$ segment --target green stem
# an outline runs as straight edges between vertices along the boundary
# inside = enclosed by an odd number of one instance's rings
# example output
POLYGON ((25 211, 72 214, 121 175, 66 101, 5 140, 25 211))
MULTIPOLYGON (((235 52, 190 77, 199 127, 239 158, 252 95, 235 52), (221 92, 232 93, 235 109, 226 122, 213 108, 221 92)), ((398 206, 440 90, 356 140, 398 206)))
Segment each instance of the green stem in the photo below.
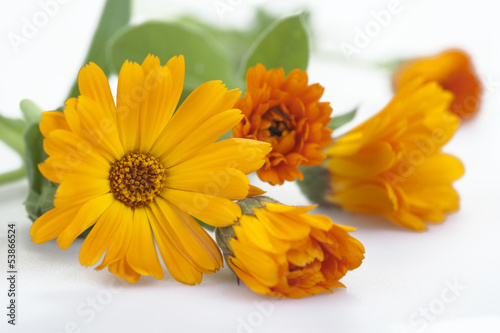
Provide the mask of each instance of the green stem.
POLYGON ((24 166, 23 166, 19 168, 18 169, 1 174, 0 175, 0 185, 18 180, 24 178, 26 175, 26 170, 24 166))

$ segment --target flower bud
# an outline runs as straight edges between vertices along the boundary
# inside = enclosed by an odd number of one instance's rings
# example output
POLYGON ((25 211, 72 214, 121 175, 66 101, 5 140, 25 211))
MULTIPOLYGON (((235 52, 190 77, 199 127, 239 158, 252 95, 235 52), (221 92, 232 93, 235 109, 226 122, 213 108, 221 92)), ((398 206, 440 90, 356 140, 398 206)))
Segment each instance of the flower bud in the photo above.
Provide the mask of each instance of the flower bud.
POLYGON ((303 207, 294 207, 281 204, 265 196, 259 196, 238 201, 244 215, 233 226, 217 228, 216 233, 217 240, 229 265, 239 278, 253 291, 261 294, 278 297, 298 298, 323 292, 331 292, 331 289, 344 286, 339 280, 350 270, 357 268, 364 258, 364 246, 347 232, 355 229, 335 224, 327 216, 307 214, 315 206, 303 207))

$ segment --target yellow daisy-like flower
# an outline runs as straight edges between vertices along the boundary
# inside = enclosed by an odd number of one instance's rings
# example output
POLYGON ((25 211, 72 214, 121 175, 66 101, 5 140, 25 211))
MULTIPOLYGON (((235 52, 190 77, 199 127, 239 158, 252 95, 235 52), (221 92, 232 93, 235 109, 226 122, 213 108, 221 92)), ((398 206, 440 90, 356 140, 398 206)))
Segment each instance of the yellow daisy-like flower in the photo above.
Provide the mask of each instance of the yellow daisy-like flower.
POLYGON ((391 102, 378 114, 337 140, 327 152, 328 157, 326 166, 330 174, 330 193, 325 199, 346 209, 357 212, 383 215, 392 221, 405 227, 420 231, 426 228, 424 221, 435 222, 443 221, 446 213, 459 209, 459 198, 451 183, 464 174, 463 164, 455 157, 442 153, 440 149, 453 135, 459 124, 458 116, 448 111, 453 95, 449 92, 442 89, 436 82, 426 83, 418 79, 401 87, 391 102))
POLYGON ((185 284, 196 284, 202 280, 202 273, 210 274, 218 270, 222 264, 222 256, 214 241, 195 220, 193 216, 213 226, 230 226, 241 214, 240 207, 231 200, 241 199, 258 190, 250 185, 246 175, 260 168, 266 155, 270 150, 269 144, 243 139, 231 139, 215 142, 223 133, 228 131, 242 119, 241 111, 232 108, 241 93, 237 90, 227 90, 220 81, 211 81, 203 84, 191 93, 176 111, 177 105, 182 91, 184 78, 184 57, 174 57, 163 67, 157 57, 149 55, 142 64, 126 61, 119 72, 116 106, 106 76, 96 64, 91 63, 80 70, 78 81, 81 96, 67 100, 64 113, 53 111, 43 113, 40 129, 44 137, 44 148, 49 157, 38 167, 45 177, 59 184, 54 201, 55 207, 35 221, 31 229, 32 240, 38 244, 57 238, 58 246, 66 250, 81 233, 93 226, 80 251, 81 265, 94 265, 105 255, 97 269, 108 267, 109 271, 130 282, 137 282, 141 275, 150 275, 160 279, 164 275, 155 246, 155 240, 166 267, 175 279, 185 284))
POLYGON ((216 233, 218 242, 221 247, 230 266, 239 278, 254 292, 270 296, 281 297, 299 298, 324 292, 331 292, 331 289, 344 286, 339 280, 349 271, 359 267, 364 257, 364 247, 360 242, 347 233, 356 229, 333 223, 330 218, 323 215, 307 214, 315 207, 292 207, 278 203, 270 198, 260 196, 243 200, 239 202, 244 214, 235 225, 217 229, 216 233))

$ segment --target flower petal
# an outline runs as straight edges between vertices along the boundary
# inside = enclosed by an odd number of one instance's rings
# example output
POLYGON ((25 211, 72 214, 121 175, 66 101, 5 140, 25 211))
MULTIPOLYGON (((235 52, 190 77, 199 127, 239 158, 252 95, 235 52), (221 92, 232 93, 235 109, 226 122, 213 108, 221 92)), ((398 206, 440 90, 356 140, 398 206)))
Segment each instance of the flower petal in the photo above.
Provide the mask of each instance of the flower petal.
POLYGON ((115 200, 105 212, 101 215, 92 229, 85 239, 82 245, 79 256, 80 262, 82 265, 89 266, 94 265, 103 255, 107 248, 109 248, 114 234, 120 227, 125 215, 126 206, 119 201, 115 200))
POLYGON ((182 251, 177 246, 164 226, 165 222, 160 222, 156 217, 150 208, 147 208, 148 217, 160 252, 164 262, 171 275, 178 281, 185 284, 192 285, 199 284, 202 280, 202 274, 191 262, 182 251))
POLYGON ((178 207, 182 210, 207 224, 218 227, 222 227, 234 224, 237 219, 241 216, 241 209, 236 203, 226 198, 200 193, 176 190, 174 189, 166 189, 162 192, 162 196, 178 207))
POLYGON ((69 222, 77 213, 81 207, 77 205, 72 207, 55 208, 47 212, 38 218, 33 224, 30 230, 30 236, 32 237, 32 241, 36 244, 40 244, 58 237, 61 232, 65 229, 69 222))
POLYGON ((141 101, 146 92, 143 86, 145 74, 143 69, 138 63, 125 61, 120 71, 118 79, 117 98, 117 123, 121 141, 123 145, 124 150, 128 152, 139 151, 140 145, 140 119, 141 101))
POLYGON ((77 237, 87 229, 93 225, 102 214, 111 204, 115 199, 113 194, 109 193, 102 196, 90 200, 83 205, 73 219, 60 234, 57 240, 59 247, 63 249, 67 249, 77 237))
POLYGON ((177 246, 187 257, 192 264, 199 270, 204 273, 210 274, 218 270, 222 264, 222 256, 217 246, 213 240, 199 224, 191 217, 177 208, 173 206, 163 198, 158 197, 155 204, 149 205, 156 217, 162 224, 177 246))
MULTIPOLYGON (((220 81, 210 81, 201 85, 192 92, 186 99, 179 108, 165 128, 151 149, 151 153, 159 157, 166 155, 190 133, 195 132, 198 127, 214 115, 232 108, 240 94, 239 90, 232 90, 228 91, 220 81)), ((202 135, 202 133, 197 134, 202 135)))
POLYGON ((133 236, 126 256, 127 261, 131 268, 138 273, 144 275, 152 275, 158 279, 162 279, 164 275, 163 270, 159 261, 152 235, 151 228, 145 209, 137 208, 134 211, 134 215, 132 229, 133 236))

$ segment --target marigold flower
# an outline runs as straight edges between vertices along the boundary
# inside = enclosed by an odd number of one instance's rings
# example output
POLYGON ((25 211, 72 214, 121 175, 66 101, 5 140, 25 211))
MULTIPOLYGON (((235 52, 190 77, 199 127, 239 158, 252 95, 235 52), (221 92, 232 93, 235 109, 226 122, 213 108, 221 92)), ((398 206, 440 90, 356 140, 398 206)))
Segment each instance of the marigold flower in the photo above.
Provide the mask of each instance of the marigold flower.
POLYGON ((243 200, 239 202, 244 214, 233 227, 216 228, 217 239, 230 266, 239 278, 251 289, 257 293, 271 296, 296 298, 331 291, 331 289, 345 286, 339 281, 348 271, 359 267, 364 257, 364 246, 346 232, 356 229, 335 224, 327 216, 307 214, 316 206, 302 207, 293 207, 280 204, 269 198, 260 196, 243 200))
MULTIPOLYGON (((395 223, 414 230, 422 230, 426 228, 424 221, 436 222, 444 221, 445 213, 459 209, 459 198, 451 183, 462 176, 464 171, 462 163, 455 157, 443 153, 439 150, 453 135, 459 124, 459 120, 457 116, 447 111, 453 95, 444 90, 435 82, 425 83, 418 79, 401 87, 391 102, 379 113, 334 142, 327 152, 328 157, 324 165, 329 171, 327 175, 328 180, 319 183, 329 184, 329 190, 324 199, 351 211, 383 215, 395 223)), ((321 189, 309 189, 309 191, 316 191, 321 189)))
POLYGON ((396 91, 409 82, 418 77, 422 77, 426 82, 435 81, 439 83, 443 88, 453 93, 454 97, 449 110, 463 119, 468 118, 476 112, 479 106, 482 87, 473 67, 471 60, 465 52, 458 50, 450 50, 435 56, 408 61, 401 64, 394 74, 393 79, 393 86, 396 91))
POLYGON ((241 109, 244 115, 243 120, 232 130, 233 137, 248 138, 272 143, 272 150, 266 158, 265 165, 256 172, 260 179, 273 185, 279 184, 296 179, 303 179, 302 173, 298 170, 298 166, 312 166, 321 164, 325 157, 322 150, 332 143, 331 135, 332 130, 327 128, 332 110, 328 102, 319 102, 324 90, 319 84, 308 85, 308 78, 307 73, 298 69, 293 70, 285 79, 284 69, 272 69, 268 71, 261 63, 248 70, 246 78, 247 91, 243 97, 236 103, 235 107, 241 109))
POLYGON ((211 81, 201 85, 190 94, 174 114, 183 88, 184 74, 184 57, 174 57, 163 67, 157 57, 149 55, 142 64, 126 61, 119 72, 116 106, 105 74, 96 64, 91 63, 80 70, 78 81, 81 96, 67 100, 64 113, 53 111, 43 113, 40 129, 44 137, 44 148, 49 157, 38 167, 45 177, 59 184, 54 202, 55 208, 36 220, 31 229, 32 240, 38 244, 57 238, 58 246, 66 250, 82 232, 93 226, 82 246, 79 258, 82 265, 94 265, 105 255, 97 269, 108 267, 109 271, 130 282, 135 282, 143 275, 152 275, 159 279, 164 275, 155 247, 154 238, 164 262, 173 277, 182 283, 195 284, 202 280, 202 273, 209 274, 218 270, 222 264, 222 256, 216 244, 192 216, 214 226, 230 226, 241 214, 240 207, 231 200, 244 199, 250 192, 259 192, 249 184, 246 175, 260 168, 264 162, 264 157, 270 150, 269 144, 245 139, 231 139, 214 142, 242 119, 241 111, 232 108, 241 93, 236 90, 228 91, 220 81, 211 81))

